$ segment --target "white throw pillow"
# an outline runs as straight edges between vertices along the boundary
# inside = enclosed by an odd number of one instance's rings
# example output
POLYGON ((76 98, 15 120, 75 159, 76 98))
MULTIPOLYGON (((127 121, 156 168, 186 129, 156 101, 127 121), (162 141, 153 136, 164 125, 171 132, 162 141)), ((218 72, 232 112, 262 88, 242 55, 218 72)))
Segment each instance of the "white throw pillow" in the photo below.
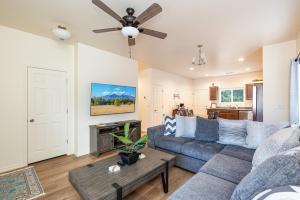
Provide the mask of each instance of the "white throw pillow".
POLYGON ((247 148, 255 149, 270 136, 274 133, 278 131, 283 128, 288 126, 288 124, 287 122, 285 123, 269 124, 261 122, 248 121, 247 124, 247 131, 246 142, 247 148))
POLYGON ((233 145, 246 146, 247 123, 247 120, 230 120, 218 118, 219 126, 219 140, 218 142, 222 144, 228 144, 233 145))
POLYGON ((193 138, 195 137, 196 125, 196 117, 192 117, 180 116, 176 115, 176 132, 175 137, 182 137, 193 138))
POLYGON ((259 165, 267 159, 271 157, 291 149, 295 147, 300 146, 299 137, 300 139, 300 132, 298 128, 291 128, 293 127, 289 128, 282 129, 272 135, 268 138, 263 143, 259 145, 254 154, 252 162, 252 170, 253 170, 259 165))

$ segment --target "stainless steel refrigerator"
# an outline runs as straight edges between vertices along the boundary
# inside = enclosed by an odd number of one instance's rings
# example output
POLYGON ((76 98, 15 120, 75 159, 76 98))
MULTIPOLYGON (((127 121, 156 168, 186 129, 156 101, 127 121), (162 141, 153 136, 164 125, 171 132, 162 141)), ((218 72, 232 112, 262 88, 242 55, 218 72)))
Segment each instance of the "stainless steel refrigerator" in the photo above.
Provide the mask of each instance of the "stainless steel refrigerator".
POLYGON ((262 122, 263 120, 263 83, 255 83, 253 86, 253 121, 257 121, 262 122))

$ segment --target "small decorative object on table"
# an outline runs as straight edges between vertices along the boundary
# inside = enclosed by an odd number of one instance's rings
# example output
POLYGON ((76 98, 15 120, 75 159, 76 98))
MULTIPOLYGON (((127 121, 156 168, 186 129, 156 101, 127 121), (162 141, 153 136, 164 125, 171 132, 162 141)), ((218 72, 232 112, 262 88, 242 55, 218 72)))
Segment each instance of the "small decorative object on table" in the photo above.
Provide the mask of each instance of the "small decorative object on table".
POLYGON ((123 163, 130 165, 135 163, 138 160, 140 153, 138 153, 139 150, 145 147, 146 144, 148 140, 148 136, 146 135, 141 137, 141 138, 134 142, 130 139, 130 137, 135 130, 136 129, 132 129, 130 132, 130 123, 125 123, 124 128, 124 136, 119 136, 113 133, 111 134, 120 141, 123 145, 122 145, 118 147, 117 148, 120 153, 119 154, 123 163))
POLYGON ((118 172, 119 170, 120 172, 120 166, 116 165, 111 166, 109 168, 109 172, 114 173, 118 172))

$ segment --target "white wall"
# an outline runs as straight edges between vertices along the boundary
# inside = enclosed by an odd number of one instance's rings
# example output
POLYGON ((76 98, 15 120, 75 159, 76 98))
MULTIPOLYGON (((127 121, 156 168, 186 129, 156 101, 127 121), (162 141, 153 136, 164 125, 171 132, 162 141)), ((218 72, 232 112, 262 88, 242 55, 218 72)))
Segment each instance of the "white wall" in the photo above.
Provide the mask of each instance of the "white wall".
POLYGON ((300 52, 300 33, 299 31, 297 38, 297 54, 298 52, 297 56, 300 52))
MULTIPOLYGON (((27 165, 27 66, 66 71, 68 74, 70 82, 73 83, 73 72, 74 50, 73 46, 49 39, 2 26, 0 26, 0 65, 1 69, 0 78, 0 91, 1 91, 0 106, 0 173, 9 170, 21 167, 27 165)), ((72 138, 73 129, 72 100, 72 84, 69 84, 69 98, 70 114, 68 119, 69 123, 69 136, 72 138)), ((70 144, 68 152, 72 152, 73 148, 70 144)))
MULTIPOLYGON (((206 90, 208 95, 209 93, 209 87, 211 87, 213 82, 215 84, 214 85, 219 87, 219 89, 226 88, 245 88, 245 85, 252 82, 255 79, 262 79, 262 73, 261 71, 259 72, 254 72, 235 75, 226 76, 212 77, 202 78, 194 80, 194 89, 195 93, 200 90, 206 90)), ((226 104, 223 104, 218 101, 210 101, 203 100, 203 102, 208 102, 209 104, 210 105, 202 105, 201 102, 202 101, 200 98, 200 105, 205 106, 210 106, 211 102, 214 102, 218 104, 218 106, 226 106, 226 104)), ((237 103, 240 105, 238 106, 247 107, 252 106, 252 101, 245 100, 245 102, 241 103, 237 103)), ((209 96, 206 97, 209 99, 209 96)))
POLYGON ((289 121, 289 93, 290 67, 291 59, 294 59, 296 55, 296 40, 267 46, 263 46, 263 59, 264 81, 264 101, 263 99, 264 107, 264 121, 269 122, 289 121))
POLYGON ((92 82, 97 83, 102 83, 137 87, 138 92, 138 69, 137 62, 133 60, 111 53, 101 50, 79 43, 76 46, 76 62, 75 77, 76 86, 75 99, 77 99, 75 107, 75 137, 76 155, 78 156, 90 153, 89 144, 89 125, 94 125, 98 123, 104 123, 123 120, 137 119, 138 108, 138 100, 136 103, 136 112, 134 113, 99 116, 90 116, 90 85, 92 82))
POLYGON ((188 108, 192 108, 193 104, 193 83, 192 79, 190 79, 170 73, 159 70, 152 68, 142 70, 139 74, 139 85, 141 86, 139 91, 140 107, 141 116, 142 124, 142 130, 145 131, 149 127, 153 125, 152 119, 153 109, 153 86, 156 85, 162 86, 164 91, 163 103, 164 105, 164 114, 170 115, 178 103, 184 103, 188 108), (173 95, 175 92, 180 94, 180 99, 174 100, 173 95))

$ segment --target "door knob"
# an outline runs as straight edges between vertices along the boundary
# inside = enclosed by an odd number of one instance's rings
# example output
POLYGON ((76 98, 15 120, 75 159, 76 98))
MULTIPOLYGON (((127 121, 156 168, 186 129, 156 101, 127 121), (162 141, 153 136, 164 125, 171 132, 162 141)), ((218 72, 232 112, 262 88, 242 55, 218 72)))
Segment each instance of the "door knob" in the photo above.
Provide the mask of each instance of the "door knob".
POLYGON ((30 119, 29 122, 33 123, 35 120, 34 119, 30 119))

